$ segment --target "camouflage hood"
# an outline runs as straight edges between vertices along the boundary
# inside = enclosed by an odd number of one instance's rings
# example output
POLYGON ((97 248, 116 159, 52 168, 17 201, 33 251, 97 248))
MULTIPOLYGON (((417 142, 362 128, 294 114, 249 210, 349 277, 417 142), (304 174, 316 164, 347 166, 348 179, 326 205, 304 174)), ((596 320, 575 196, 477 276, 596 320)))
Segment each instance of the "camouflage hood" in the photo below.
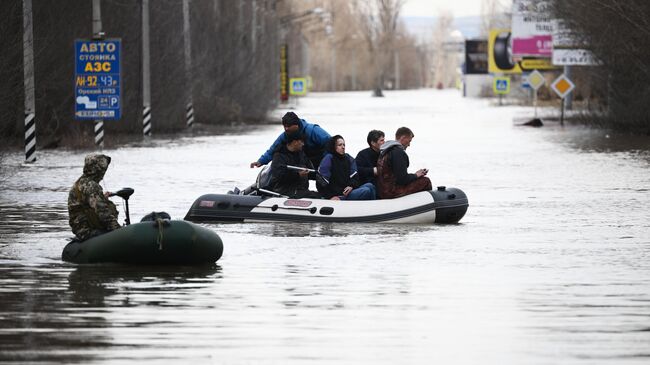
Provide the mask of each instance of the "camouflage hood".
POLYGON ((102 180, 110 163, 111 159, 110 157, 102 154, 90 154, 85 157, 85 161, 84 165, 83 174, 87 177, 98 183, 102 180))

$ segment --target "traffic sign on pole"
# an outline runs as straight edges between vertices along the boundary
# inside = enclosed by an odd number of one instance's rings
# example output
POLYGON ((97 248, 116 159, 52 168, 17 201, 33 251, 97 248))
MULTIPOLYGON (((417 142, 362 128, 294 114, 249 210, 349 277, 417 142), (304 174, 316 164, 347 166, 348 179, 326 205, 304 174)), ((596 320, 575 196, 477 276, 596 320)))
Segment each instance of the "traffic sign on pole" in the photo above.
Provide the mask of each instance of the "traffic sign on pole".
POLYGON ((563 74, 552 83, 551 87, 560 98, 564 99, 575 87, 574 83, 567 77, 563 74))
POLYGON ((494 93, 498 95, 508 94, 510 91, 510 78, 508 77, 496 77, 494 78, 493 89, 494 93))
POLYGON ((305 78, 291 78, 290 81, 290 95, 303 96, 307 94, 307 79, 305 78))
POLYGON ((545 84, 545 79, 543 75, 537 70, 532 71, 528 76, 528 84, 535 90, 537 90, 545 84))

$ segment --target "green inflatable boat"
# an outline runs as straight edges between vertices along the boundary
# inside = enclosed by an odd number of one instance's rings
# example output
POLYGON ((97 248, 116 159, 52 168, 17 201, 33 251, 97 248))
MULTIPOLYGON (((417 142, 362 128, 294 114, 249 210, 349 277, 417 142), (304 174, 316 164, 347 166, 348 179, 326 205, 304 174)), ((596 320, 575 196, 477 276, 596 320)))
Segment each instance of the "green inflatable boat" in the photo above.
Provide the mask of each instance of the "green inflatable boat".
POLYGON ((124 198, 126 205, 126 226, 121 228, 81 242, 77 241, 72 241, 65 246, 62 255, 64 261, 80 264, 95 263, 157 264, 168 265, 192 265, 214 263, 223 255, 223 244, 219 236, 214 231, 186 221, 165 219, 155 214, 147 216, 139 223, 130 224, 128 209, 128 197, 133 193, 133 189, 125 188, 114 194, 124 198))

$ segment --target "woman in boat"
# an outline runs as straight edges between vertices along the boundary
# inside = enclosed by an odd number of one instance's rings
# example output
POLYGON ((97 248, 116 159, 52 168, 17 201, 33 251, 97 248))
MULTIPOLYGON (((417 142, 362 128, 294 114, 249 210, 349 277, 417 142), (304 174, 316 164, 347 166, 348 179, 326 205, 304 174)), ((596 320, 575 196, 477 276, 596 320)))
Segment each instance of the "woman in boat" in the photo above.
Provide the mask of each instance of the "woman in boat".
POLYGON ((345 141, 342 136, 336 135, 331 138, 327 147, 328 152, 324 157, 318 169, 319 175, 323 178, 316 181, 319 192, 326 198, 334 200, 372 200, 376 198, 376 191, 375 186, 371 183, 360 185, 356 163, 353 157, 345 152, 345 141))

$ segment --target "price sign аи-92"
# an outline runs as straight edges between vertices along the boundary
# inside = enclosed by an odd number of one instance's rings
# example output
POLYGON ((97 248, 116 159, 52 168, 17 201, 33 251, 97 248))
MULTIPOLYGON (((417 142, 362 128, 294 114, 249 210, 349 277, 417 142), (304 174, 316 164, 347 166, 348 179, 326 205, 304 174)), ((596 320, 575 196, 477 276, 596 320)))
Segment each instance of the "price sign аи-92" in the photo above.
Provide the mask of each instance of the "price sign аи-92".
POLYGON ((121 69, 120 65, 121 39, 108 39, 104 40, 75 40, 75 119, 84 120, 116 120, 121 118, 121 99, 120 95, 121 83, 121 69))

